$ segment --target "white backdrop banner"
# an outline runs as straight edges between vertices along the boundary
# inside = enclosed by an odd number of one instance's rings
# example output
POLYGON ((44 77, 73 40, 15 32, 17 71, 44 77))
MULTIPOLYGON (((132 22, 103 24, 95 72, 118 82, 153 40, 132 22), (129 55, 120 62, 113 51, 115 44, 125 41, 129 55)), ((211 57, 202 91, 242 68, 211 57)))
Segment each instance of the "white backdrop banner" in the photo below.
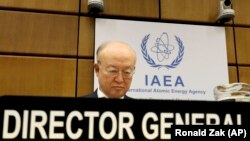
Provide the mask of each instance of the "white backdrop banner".
MULTIPOLYGON (((137 62, 136 69, 130 89, 127 95, 134 98, 143 99, 161 99, 196 100, 203 100, 214 101, 214 94, 213 90, 215 86, 222 84, 229 83, 226 46, 225 27, 194 25, 155 22, 135 21, 108 19, 97 18, 95 28, 95 51, 102 42, 113 40, 120 40, 126 42, 132 46, 137 53, 137 62)), ((94 76, 94 89, 98 88, 98 84, 96 76, 94 76)))

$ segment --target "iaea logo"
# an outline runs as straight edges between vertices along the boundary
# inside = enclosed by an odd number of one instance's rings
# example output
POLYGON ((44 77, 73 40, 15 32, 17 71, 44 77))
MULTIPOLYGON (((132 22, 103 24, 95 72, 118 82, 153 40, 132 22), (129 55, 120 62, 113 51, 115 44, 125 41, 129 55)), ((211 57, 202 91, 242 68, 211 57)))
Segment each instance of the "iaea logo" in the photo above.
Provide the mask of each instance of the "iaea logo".
POLYGON ((166 69, 175 68, 179 65, 183 58, 184 54, 184 46, 182 41, 179 37, 175 36, 175 41, 177 42, 178 46, 178 48, 176 48, 176 46, 174 44, 170 43, 168 34, 165 32, 163 32, 159 38, 157 38, 153 46, 149 47, 151 55, 153 54, 157 60, 157 64, 150 56, 150 55, 147 50, 147 46, 150 34, 146 35, 143 39, 141 45, 141 51, 146 62, 152 67, 158 68, 159 69, 163 67, 168 68, 166 69), (166 63, 164 63, 171 59, 169 58, 173 58, 174 56, 174 60, 172 62, 166 63), (177 54, 173 52, 177 52, 176 51, 178 50, 177 54))

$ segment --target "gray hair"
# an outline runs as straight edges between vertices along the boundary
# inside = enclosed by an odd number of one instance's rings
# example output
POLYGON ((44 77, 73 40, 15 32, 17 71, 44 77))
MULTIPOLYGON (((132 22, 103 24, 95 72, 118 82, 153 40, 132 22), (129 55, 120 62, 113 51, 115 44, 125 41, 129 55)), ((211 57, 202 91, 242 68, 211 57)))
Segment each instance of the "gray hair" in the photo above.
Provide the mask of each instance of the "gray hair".
MULTIPOLYGON (((97 58, 98 59, 100 52, 106 47, 107 47, 108 44, 116 42, 119 43, 124 44, 128 46, 131 46, 129 44, 122 41, 107 41, 103 43, 97 48, 96 54, 97 58)), ((131 49, 134 53, 136 58, 136 53, 132 48, 131 49)))

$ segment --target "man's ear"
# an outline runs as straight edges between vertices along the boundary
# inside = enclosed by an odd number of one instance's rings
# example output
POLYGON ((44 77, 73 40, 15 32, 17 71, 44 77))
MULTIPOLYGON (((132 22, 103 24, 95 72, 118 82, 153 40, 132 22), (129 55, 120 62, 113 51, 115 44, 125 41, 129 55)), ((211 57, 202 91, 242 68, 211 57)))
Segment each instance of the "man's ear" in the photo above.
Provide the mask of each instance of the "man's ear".
POLYGON ((99 71, 99 66, 96 62, 96 64, 94 64, 94 69, 96 74, 98 75, 99 71))

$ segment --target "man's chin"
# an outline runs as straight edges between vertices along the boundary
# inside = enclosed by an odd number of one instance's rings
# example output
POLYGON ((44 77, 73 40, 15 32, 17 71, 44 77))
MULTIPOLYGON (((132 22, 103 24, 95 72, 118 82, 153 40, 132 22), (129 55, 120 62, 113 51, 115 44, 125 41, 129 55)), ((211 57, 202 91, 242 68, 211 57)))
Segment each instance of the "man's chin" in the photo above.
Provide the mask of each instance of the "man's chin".
POLYGON ((125 96, 124 91, 115 91, 112 93, 112 97, 115 98, 120 98, 124 96, 124 94, 125 96))

